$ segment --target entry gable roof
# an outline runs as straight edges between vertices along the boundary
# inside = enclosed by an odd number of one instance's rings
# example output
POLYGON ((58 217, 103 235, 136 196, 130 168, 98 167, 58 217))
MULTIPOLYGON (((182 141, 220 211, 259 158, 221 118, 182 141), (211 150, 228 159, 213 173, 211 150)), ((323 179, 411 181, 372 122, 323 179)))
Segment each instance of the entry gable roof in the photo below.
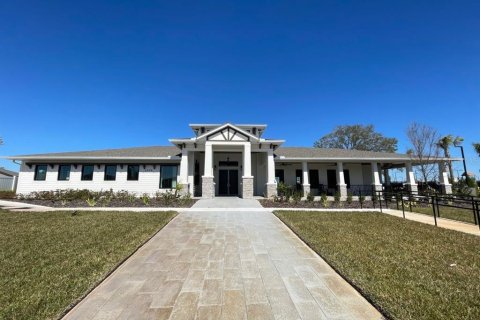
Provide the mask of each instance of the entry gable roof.
MULTIPOLYGON (((235 134, 239 134, 244 136, 248 138, 246 140, 260 141, 260 138, 230 123, 225 123, 224 125, 220 126, 217 128, 203 134, 195 138, 197 139, 194 140, 208 140, 208 138, 216 134, 216 133, 220 133, 226 131, 232 130, 235 134)), ((226 140, 230 140, 230 135, 229 137, 228 135, 226 140)))

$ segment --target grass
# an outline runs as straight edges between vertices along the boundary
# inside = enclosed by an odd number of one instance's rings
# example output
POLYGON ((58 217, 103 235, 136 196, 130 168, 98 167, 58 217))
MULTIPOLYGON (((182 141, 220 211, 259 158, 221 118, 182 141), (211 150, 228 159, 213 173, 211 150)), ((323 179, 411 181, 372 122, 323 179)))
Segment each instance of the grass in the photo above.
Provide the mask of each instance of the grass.
POLYGON ((435 227, 378 213, 349 213, 276 211, 275 214, 283 221, 342 275, 355 286, 387 316, 394 319, 480 319, 480 256, 478 252, 480 245, 480 237, 435 227))
POLYGON ((79 212, 76 216, 69 212, 47 212, 43 213, 27 212, 12 213, 0 209, 0 319, 47 319, 56 318, 72 303, 93 287, 120 262, 134 251, 157 231, 167 224, 176 214, 175 212, 150 212, 146 213, 130 212, 79 212))

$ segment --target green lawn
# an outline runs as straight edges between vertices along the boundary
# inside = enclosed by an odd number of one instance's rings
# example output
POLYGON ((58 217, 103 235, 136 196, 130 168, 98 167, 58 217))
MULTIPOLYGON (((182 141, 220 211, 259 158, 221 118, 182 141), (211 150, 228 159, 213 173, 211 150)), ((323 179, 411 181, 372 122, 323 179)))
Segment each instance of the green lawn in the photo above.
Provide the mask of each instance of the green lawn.
MULTIPOLYGON (((470 209, 464 209, 445 207, 440 207, 440 217, 464 222, 473 223, 475 222, 472 210, 470 209)), ((425 214, 433 216, 433 211, 431 207, 413 207, 412 210, 414 212, 425 214)))
POLYGON ((46 319, 58 317, 67 307, 95 285, 120 262, 171 220, 177 214, 174 212, 150 212, 146 213, 130 212, 81 212, 73 216, 70 212, 14 213, 0 210, 0 319, 46 319))
POLYGON ((480 319, 480 237, 440 228, 379 213, 350 213, 277 211, 276 215, 282 220, 332 266, 360 290, 370 300, 389 317, 395 319, 480 319))

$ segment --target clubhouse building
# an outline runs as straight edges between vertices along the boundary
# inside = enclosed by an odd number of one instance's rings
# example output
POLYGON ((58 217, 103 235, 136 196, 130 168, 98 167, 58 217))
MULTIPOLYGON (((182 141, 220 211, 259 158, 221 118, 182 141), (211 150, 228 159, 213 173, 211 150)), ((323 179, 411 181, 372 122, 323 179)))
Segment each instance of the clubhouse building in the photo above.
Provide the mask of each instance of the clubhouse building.
MULTIPOLYGON (((182 191, 197 197, 210 198, 218 196, 239 196, 244 198, 261 197, 273 197, 277 192, 277 184, 282 182, 304 192, 314 195, 339 193, 343 198, 350 192, 355 195, 362 193, 366 195, 373 190, 381 190, 390 184, 389 169, 405 168, 405 188, 414 192, 418 191, 412 167, 416 164, 414 158, 405 154, 351 150, 298 147, 282 147, 285 140, 263 138, 267 126, 262 124, 190 124, 194 137, 170 139, 171 146, 136 147, 132 148, 11 156, 6 158, 21 162, 16 193, 27 194, 36 191, 45 191, 61 189, 124 190, 139 194, 153 194, 173 189, 179 184, 183 186, 182 191)), ((439 181, 443 193, 452 193, 445 167, 445 158, 435 158, 440 168, 439 181)))

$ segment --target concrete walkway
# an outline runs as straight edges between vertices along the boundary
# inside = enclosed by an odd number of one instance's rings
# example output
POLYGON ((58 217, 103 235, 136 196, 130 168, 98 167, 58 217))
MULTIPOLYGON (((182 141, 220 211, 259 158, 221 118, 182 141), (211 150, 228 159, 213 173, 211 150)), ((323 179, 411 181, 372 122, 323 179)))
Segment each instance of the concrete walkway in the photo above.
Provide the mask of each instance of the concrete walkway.
MULTIPOLYGON (((470 234, 480 236, 480 228, 476 225, 453 220, 441 218, 437 218, 437 226, 442 228, 449 229, 470 234)), ((411 220, 427 224, 433 225, 435 224, 434 217, 429 215, 421 214, 405 211, 405 219, 411 220)), ((383 209, 383 212, 391 215, 403 218, 403 212, 399 210, 389 209, 383 209)))
POLYGON ((201 199, 196 202, 192 207, 192 209, 206 208, 227 209, 236 208, 234 209, 255 208, 259 209, 263 208, 257 199, 242 199, 238 197, 217 197, 210 199, 201 199))
POLYGON ((240 212, 212 211, 190 211, 181 213, 66 315, 65 319, 381 319, 382 315, 271 213, 261 210, 240 212))

